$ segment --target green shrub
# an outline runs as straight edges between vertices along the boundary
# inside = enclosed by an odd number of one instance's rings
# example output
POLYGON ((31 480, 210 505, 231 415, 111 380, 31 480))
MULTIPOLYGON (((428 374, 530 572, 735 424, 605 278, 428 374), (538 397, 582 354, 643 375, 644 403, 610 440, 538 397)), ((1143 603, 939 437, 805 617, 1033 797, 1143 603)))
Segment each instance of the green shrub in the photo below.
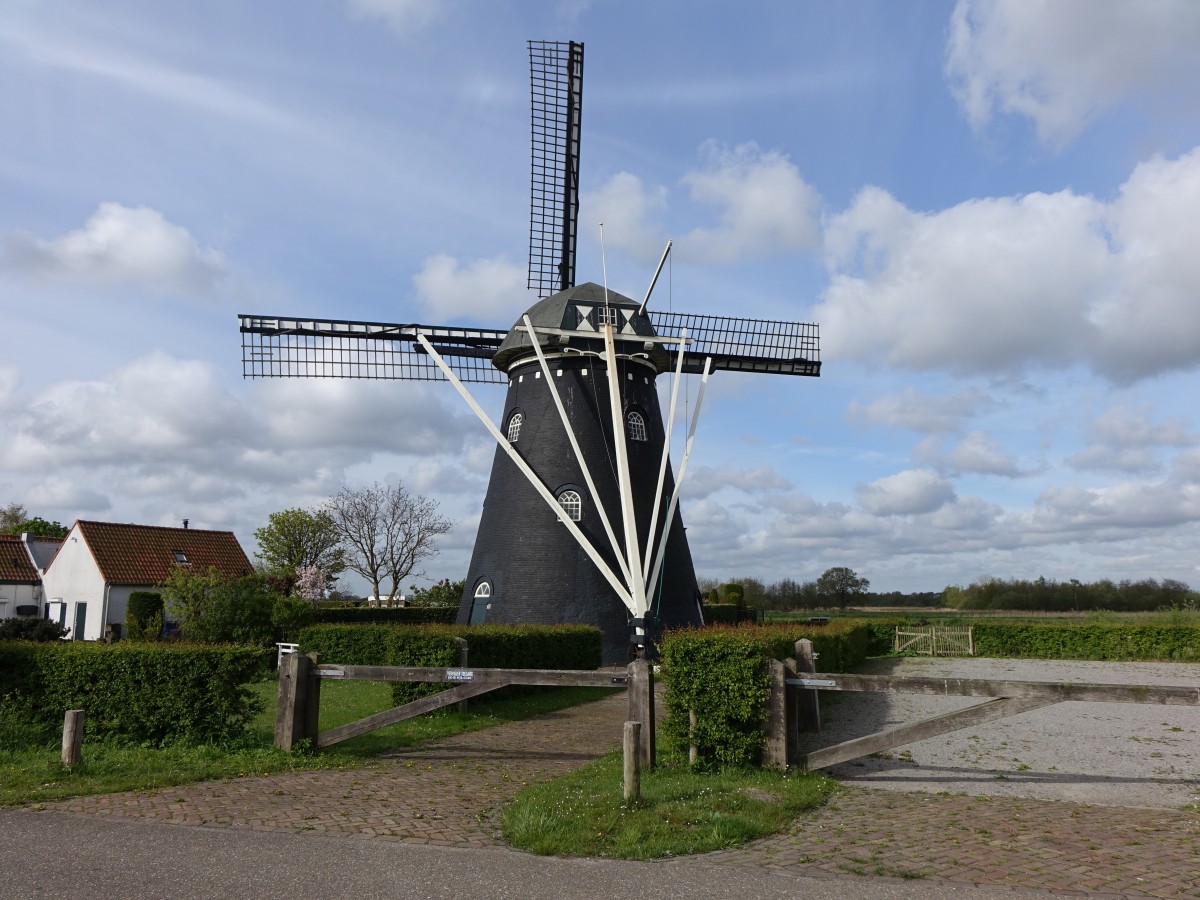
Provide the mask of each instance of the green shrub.
POLYGON ((12 682, 4 681, 17 702, 27 703, 37 722, 51 726, 61 723, 65 709, 85 709, 88 739, 111 739, 157 746, 177 741, 196 743, 222 742, 240 737, 261 706, 246 685, 266 673, 267 653, 257 648, 242 646, 218 646, 77 642, 30 645, 11 642, 0 644, 0 677, 19 672, 12 682))
POLYGON ((972 623, 977 656, 989 657, 1041 658, 1121 661, 1144 660, 1185 661, 1200 661, 1200 626, 1172 625, 1086 624, 1074 625, 986 621, 972 623))
POLYGON ((211 566, 207 573, 196 572, 185 566, 175 566, 170 576, 161 586, 167 609, 187 640, 203 643, 231 643, 267 646, 273 642, 275 633, 271 618, 275 597, 266 575, 254 574, 238 578, 226 577, 211 566))
POLYGON ((286 597, 280 596, 275 598, 271 613, 271 621, 276 633, 275 635, 280 641, 293 642, 302 629, 312 624, 316 618, 316 610, 311 601, 296 597, 286 597))
POLYGON ((0 621, 0 641, 9 640, 15 640, 37 642, 48 642, 60 640, 69 632, 55 621, 45 619, 17 617, 0 621))
POLYGON ((164 616, 164 602, 161 593, 146 591, 134 591, 129 596, 125 620, 128 639, 136 641, 142 640, 157 641, 162 635, 164 616))
POLYGON ((715 627, 669 632, 661 644, 663 672, 666 679, 668 716, 663 729, 664 738, 681 753, 694 742, 702 760, 720 765, 754 764, 760 760, 765 738, 763 727, 769 693, 767 661, 792 657, 796 640, 810 638, 818 657, 816 668, 822 672, 844 672, 865 661, 872 634, 866 622, 841 618, 822 626, 788 624, 757 627, 715 627), (694 731, 690 727, 689 709, 696 711, 697 721, 694 731))

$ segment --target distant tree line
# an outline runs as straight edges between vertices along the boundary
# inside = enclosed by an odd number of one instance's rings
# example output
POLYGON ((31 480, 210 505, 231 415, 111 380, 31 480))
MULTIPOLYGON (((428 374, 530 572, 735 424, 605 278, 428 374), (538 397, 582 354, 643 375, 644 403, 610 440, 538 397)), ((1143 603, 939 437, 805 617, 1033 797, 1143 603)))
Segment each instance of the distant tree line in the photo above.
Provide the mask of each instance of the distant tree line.
POLYGON ((1197 596, 1185 582, 1167 578, 1159 581, 1152 578, 1114 582, 1108 579, 1087 583, 1074 579, 1063 582, 1041 577, 1035 580, 984 578, 966 587, 950 586, 943 591, 943 605, 950 608, 969 610, 1068 611, 1108 610, 1113 611, 1150 611, 1196 606, 1197 596))

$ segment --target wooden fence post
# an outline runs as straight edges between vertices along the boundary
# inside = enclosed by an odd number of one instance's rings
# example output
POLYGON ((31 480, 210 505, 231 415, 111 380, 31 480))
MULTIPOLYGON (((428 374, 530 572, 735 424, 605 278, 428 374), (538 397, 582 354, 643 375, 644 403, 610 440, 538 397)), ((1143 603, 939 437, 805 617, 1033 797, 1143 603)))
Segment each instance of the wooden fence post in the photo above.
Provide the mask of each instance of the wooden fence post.
POLYGON ((300 741, 306 738, 315 741, 318 732, 319 698, 319 678, 315 672, 315 657, 293 652, 285 656, 279 670, 279 689, 275 733, 275 746, 288 751, 293 750, 300 741))
POLYGON ((65 711, 62 740, 61 761, 64 766, 71 767, 79 765, 82 761, 81 745, 84 732, 85 712, 81 709, 74 709, 65 711))
MULTIPOLYGON (((821 728, 818 690, 811 688, 799 688, 797 692, 797 722, 799 731, 805 733, 819 733, 821 728)), ((795 643, 795 657, 797 670, 801 677, 810 677, 816 673, 815 656, 811 639, 801 639, 795 643)))
MULTIPOLYGON (((458 647, 459 653, 459 667, 466 670, 469 666, 469 648, 468 641, 464 638, 456 636, 455 641, 458 647)), ((466 713, 468 708, 468 700, 465 699, 458 702, 456 706, 457 710, 462 713, 466 713)))
POLYGON ((644 659, 636 659, 627 666, 628 720, 643 723, 640 731, 639 754, 641 767, 647 771, 654 767, 656 750, 655 741, 655 706, 653 670, 650 663, 644 659))
POLYGON ((768 660, 770 691, 768 703, 766 726, 766 743, 763 762, 766 767, 786 770, 788 763, 786 667, 778 660, 768 660))
POLYGON ((689 765, 695 766, 699 760, 699 750, 695 735, 698 723, 698 718, 695 709, 689 708, 688 712, 689 720, 689 765))
POLYGON ((623 797, 626 802, 640 800, 640 791, 641 763, 640 759, 642 723, 635 721, 625 721, 623 735, 623 797))

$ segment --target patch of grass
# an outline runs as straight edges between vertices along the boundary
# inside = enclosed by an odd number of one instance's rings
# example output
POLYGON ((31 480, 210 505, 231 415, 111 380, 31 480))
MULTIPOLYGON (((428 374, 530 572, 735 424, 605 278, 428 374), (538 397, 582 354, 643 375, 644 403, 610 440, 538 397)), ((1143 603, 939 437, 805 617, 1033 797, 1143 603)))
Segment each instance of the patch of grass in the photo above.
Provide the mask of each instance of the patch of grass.
POLYGON ((786 774, 758 769, 695 770, 679 757, 669 757, 652 771, 642 773, 642 800, 630 804, 622 801, 622 757, 617 752, 560 778, 528 787, 501 814, 505 838, 515 846, 540 855, 585 856, 632 859, 649 859, 698 853, 735 846, 782 830, 806 810, 820 806, 837 788, 836 782, 819 774, 786 774))
MULTIPOLYGON (((590 688, 555 688, 511 696, 472 699, 467 713, 445 710, 412 719, 346 742, 321 753, 286 753, 273 747, 276 680, 267 680, 253 687, 268 704, 239 740, 223 747, 178 745, 156 748, 84 741, 82 765, 70 769, 60 764, 59 737, 42 735, 24 742, 10 740, 0 746, 0 807, 42 802, 92 794, 151 789, 212 779, 250 777, 307 769, 339 769, 369 766, 378 753, 567 707, 606 696, 611 690, 590 688)), ((322 684, 321 729, 336 727, 392 707, 390 686, 383 683, 355 681, 322 684)))

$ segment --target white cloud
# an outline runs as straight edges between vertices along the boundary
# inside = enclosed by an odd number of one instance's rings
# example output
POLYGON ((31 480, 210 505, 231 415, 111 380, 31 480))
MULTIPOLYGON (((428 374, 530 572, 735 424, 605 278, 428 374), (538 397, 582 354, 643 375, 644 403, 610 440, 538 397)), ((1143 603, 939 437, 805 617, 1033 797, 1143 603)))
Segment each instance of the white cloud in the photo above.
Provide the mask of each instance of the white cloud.
POLYGON ((130 208, 115 202, 104 202, 80 229, 46 241, 21 230, 7 235, 0 250, 0 260, 14 270, 32 277, 88 285, 141 283, 162 291, 195 294, 209 293, 218 287, 226 277, 225 257, 217 250, 201 247, 185 228, 171 223, 158 211, 144 206, 130 208))
POLYGON ((350 11, 359 18, 381 18, 397 33, 403 36, 420 30, 435 21, 445 8, 448 0, 348 0, 350 11))
POLYGON ((20 371, 14 366, 0 364, 0 411, 5 410, 11 402, 15 400, 18 387, 20 386, 20 371))
POLYGON ((751 468, 719 467, 697 466, 689 469, 683 488, 683 494, 688 500, 706 497, 725 488, 733 488, 750 495, 785 490, 793 486, 789 480, 781 476, 769 465, 763 465, 751 468))
POLYGON ((80 518, 86 513, 107 512, 112 506, 111 500, 104 494, 81 485, 72 480, 57 476, 50 476, 35 484, 24 494, 23 501, 30 510, 46 508, 69 508, 75 510, 80 518))
POLYGON ((992 404, 991 400, 978 390, 963 391, 952 395, 933 395, 920 392, 910 386, 901 393, 889 393, 865 403, 856 399, 850 402, 846 418, 853 423, 878 424, 924 432, 948 432, 957 430, 962 420, 976 414, 980 409, 992 404))
POLYGON ((413 278, 418 300, 434 320, 427 324, 441 324, 442 320, 464 317, 470 317, 490 327, 505 327, 515 320, 514 310, 524 310, 534 299, 527 289, 527 270, 501 257, 478 260, 462 265, 453 257, 440 253, 425 260, 423 267, 413 278))
POLYGON ((649 264, 656 262, 665 244, 661 219, 667 207, 667 189, 662 186, 646 188, 638 177, 626 172, 619 172, 613 176, 596 191, 585 192, 581 198, 579 221, 589 228, 594 223, 603 223, 606 247, 622 250, 636 260, 649 264))
POLYGON ((688 259, 719 263, 731 263, 742 260, 764 258, 780 252, 806 250, 815 247, 819 240, 818 216, 821 200, 816 190, 805 181, 794 164, 784 155, 776 151, 763 151, 751 142, 731 148, 710 141, 701 149, 707 163, 703 169, 690 172, 682 178, 695 200, 720 209, 720 224, 711 228, 697 228, 679 240, 679 250, 688 259))
POLYGON ((870 514, 880 516, 901 516, 934 512, 955 499, 954 487, 945 479, 929 469, 912 469, 882 478, 858 488, 859 504, 870 514))
POLYGON ((1164 446, 1185 447, 1192 443, 1193 439, 1185 423, 1178 419, 1156 423, 1151 421, 1149 404, 1144 404, 1135 409, 1122 405, 1114 406, 1095 418, 1088 426, 1090 443, 1085 449, 1068 458, 1067 463, 1078 470, 1138 472, 1151 472, 1161 467, 1155 448, 1164 446))
POLYGON ((974 430, 948 450, 944 448, 941 441, 933 438, 926 439, 917 448, 914 457, 919 462, 958 474, 969 473, 1015 477, 1023 474, 1014 455, 1001 448, 992 437, 982 430, 974 430))
POLYGON ((1124 0, 1057 0, 1048 3, 1023 0, 959 0, 950 21, 946 69, 954 94, 974 128, 983 129, 998 115, 1011 114, 1030 118, 1041 140, 1060 145, 1075 137, 1087 123, 1113 105, 1146 91, 1161 87, 1195 95, 1200 78, 1200 7, 1191 0, 1156 0, 1150 3, 1131 3, 1124 0))
POLYGON ((1200 304, 1194 303, 1194 288, 1200 281, 1200 220, 1192 213, 1200 204, 1200 152, 1198 148, 1175 160, 1156 159, 1138 166, 1111 205, 1069 192, 973 200, 933 213, 912 212, 881 188, 865 187, 846 210, 830 219, 825 243, 831 283, 814 315, 822 324, 824 349, 830 357, 842 355, 919 370, 1009 374, 1030 366, 1061 370, 1083 363, 1113 381, 1127 381, 1200 364, 1200 304))

